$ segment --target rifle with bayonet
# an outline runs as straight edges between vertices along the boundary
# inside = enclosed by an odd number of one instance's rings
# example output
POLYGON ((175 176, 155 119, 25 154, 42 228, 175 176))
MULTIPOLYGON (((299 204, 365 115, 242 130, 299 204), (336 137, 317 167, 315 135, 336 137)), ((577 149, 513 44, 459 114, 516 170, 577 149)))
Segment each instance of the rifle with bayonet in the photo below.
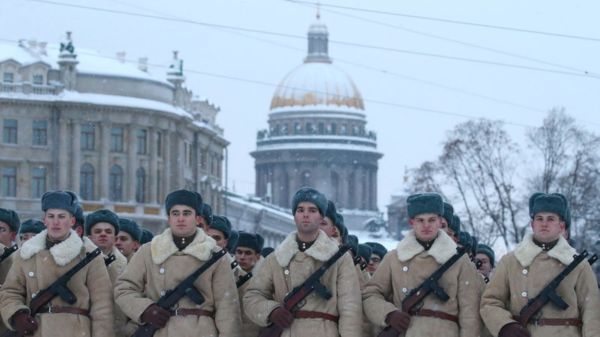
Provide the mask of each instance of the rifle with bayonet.
MULTIPOLYGON (((535 314, 539 312, 549 301, 562 310, 566 310, 569 306, 556 292, 556 290, 562 281, 583 261, 584 261, 589 254, 585 249, 581 254, 574 256, 574 260, 568 265, 552 280, 549 283, 536 297, 528 301, 528 302, 520 311, 519 316, 515 317, 522 326, 526 327, 529 322, 535 314)), ((589 263, 593 264, 598 257, 594 258, 595 255, 590 258, 589 263)))
MULTIPOLYGON (((210 259, 208 260, 200 267, 187 277, 173 289, 168 291, 164 295, 160 297, 156 304, 160 307, 171 312, 180 299, 186 296, 197 305, 203 304, 205 300, 201 293, 195 288, 194 283, 198 278, 202 274, 216 263, 223 256, 227 253, 224 249, 220 251, 213 253, 210 259)), ((138 327, 132 337, 151 337, 159 328, 151 324, 145 324, 138 327)))
POLYGON ((18 246, 16 245, 14 245, 10 247, 5 247, 3 251, 2 255, 0 255, 0 263, 1 263, 9 257, 16 251, 18 250, 18 246))
MULTIPOLYGON (((459 247, 456 254, 454 255, 429 276, 420 286, 412 290, 402 302, 401 306, 401 310, 409 314, 414 314, 414 310, 423 300, 427 296, 432 293, 440 300, 444 302, 448 300, 449 296, 445 291, 438 283, 444 273, 462 257, 466 253, 466 249, 463 247, 459 247)), ((377 337, 396 337, 400 335, 400 332, 388 325, 377 337)))
MULTIPOLYGON (((32 317, 39 313, 40 309, 46 306, 53 299, 58 296, 64 301, 71 305, 75 304, 77 300, 76 296, 67 286, 67 284, 73 276, 91 262, 96 257, 101 254, 100 248, 97 248, 91 252, 86 253, 86 255, 83 259, 61 276, 48 287, 35 294, 29 305, 30 313, 32 317)), ((8 330, 2 334, 2 337, 21 337, 22 335, 15 331, 8 330)))
MULTIPOLYGON (((284 298, 283 307, 293 313, 299 309, 298 304, 308 297, 313 291, 319 296, 328 301, 332 296, 331 292, 320 282, 320 279, 330 267, 334 264, 350 249, 350 245, 342 245, 336 253, 330 258, 318 269, 312 274, 300 285, 296 287, 284 298)), ((274 324, 272 324, 261 330, 261 331, 258 337, 277 337, 281 336, 283 329, 274 324)))

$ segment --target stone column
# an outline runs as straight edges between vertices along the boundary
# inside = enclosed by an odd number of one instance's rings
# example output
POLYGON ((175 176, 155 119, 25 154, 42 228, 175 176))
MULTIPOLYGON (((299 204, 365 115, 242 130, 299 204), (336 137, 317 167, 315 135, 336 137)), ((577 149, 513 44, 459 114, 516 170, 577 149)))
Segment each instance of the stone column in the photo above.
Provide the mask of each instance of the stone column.
POLYGON ((138 166, 137 159, 137 144, 136 129, 132 123, 128 129, 128 142, 127 157, 128 155, 127 173, 126 190, 125 188, 126 194, 124 200, 128 200, 131 202, 135 202, 136 192, 136 171, 138 166))
POLYGON ((71 179, 71 190, 79 194, 80 190, 80 186, 81 154, 80 144, 81 136, 81 124, 77 121, 73 121, 72 128, 72 152, 71 156, 72 160, 71 179))
POLYGON ((68 189, 68 175, 70 170, 69 165, 69 158, 68 153, 69 149, 68 138, 68 121, 64 118, 59 118, 59 135, 66 135, 63 137, 59 137, 59 161, 58 165, 59 175, 59 181, 58 185, 59 189, 68 189))
POLYGON ((108 200, 109 198, 109 156, 110 144, 111 124, 106 121, 101 123, 100 161, 99 174, 97 181, 100 187, 100 200, 108 200))
POLYGON ((162 185, 163 185, 161 189, 164 195, 166 195, 173 189, 171 185, 171 157, 172 159, 171 150, 171 133, 168 129, 163 135, 164 142, 163 161, 163 179, 161 179, 162 185))
POLYGON ((149 180, 149 190, 147 194, 148 202, 149 203, 153 204, 157 203, 157 180, 156 178, 158 165, 157 146, 157 132, 161 132, 153 128, 150 128, 148 136, 149 138, 148 143, 149 146, 148 151, 150 158, 149 171, 147 175, 147 180, 149 180))

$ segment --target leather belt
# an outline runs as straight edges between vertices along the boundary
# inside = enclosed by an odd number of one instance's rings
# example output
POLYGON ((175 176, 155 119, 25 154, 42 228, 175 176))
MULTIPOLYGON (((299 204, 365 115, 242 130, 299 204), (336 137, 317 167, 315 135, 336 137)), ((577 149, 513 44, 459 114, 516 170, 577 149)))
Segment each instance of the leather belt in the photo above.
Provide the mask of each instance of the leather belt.
POLYGON ((411 314, 412 316, 431 317, 437 318, 454 322, 458 324, 459 320, 457 316, 446 313, 441 311, 437 311, 425 309, 420 309, 411 314))
POLYGON ((57 313, 66 313, 80 315, 89 317, 89 311, 87 310, 75 307, 52 306, 51 306, 44 306, 39 309, 38 313, 40 314, 44 314, 48 313, 52 314, 57 313))
POLYGON ((306 311, 300 310, 295 312, 294 313, 294 317, 297 318, 318 318, 332 321, 337 323, 339 320, 339 316, 334 315, 322 312, 310 311, 306 311))
POLYGON ((213 312, 201 309, 187 308, 180 308, 176 309, 171 312, 171 316, 188 316, 192 315, 197 316, 207 316, 213 318, 214 318, 214 314, 213 312))
MULTIPOLYGON (((560 318, 542 318, 538 319, 531 319, 528 324, 540 326, 582 326, 582 321, 577 318, 568 318, 564 319, 560 318)), ((519 321, 518 316, 514 317, 519 321)))

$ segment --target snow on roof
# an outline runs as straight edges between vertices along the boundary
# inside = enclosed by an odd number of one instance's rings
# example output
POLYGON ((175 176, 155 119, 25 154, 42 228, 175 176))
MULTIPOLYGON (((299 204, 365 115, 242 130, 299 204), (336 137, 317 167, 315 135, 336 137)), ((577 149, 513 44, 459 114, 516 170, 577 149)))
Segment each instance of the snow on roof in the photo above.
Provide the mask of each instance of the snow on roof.
POLYGON ((317 143, 295 143, 273 144, 258 145, 256 151, 286 150, 324 150, 355 151, 368 152, 376 154, 380 154, 378 153, 375 147, 363 145, 350 144, 334 143, 319 142, 317 143))
MULTIPOLYGON (((172 84, 166 80, 166 74, 154 74, 140 70, 135 62, 120 61, 114 57, 103 55, 94 50, 76 47, 77 61, 79 61, 77 68, 78 72, 83 73, 125 77, 141 79, 153 81, 172 86, 172 84)), ((0 42, 0 62, 10 59, 14 60, 25 66, 39 62, 43 62, 51 66, 52 69, 58 69, 59 51, 59 45, 55 44, 48 44, 45 48, 46 54, 41 53, 38 42, 35 48, 27 46, 28 41, 23 41, 22 45, 16 45, 12 43, 0 42)))
POLYGON ((302 140, 306 140, 313 141, 317 139, 325 141, 334 141, 359 142, 367 142, 376 145, 376 141, 367 137, 358 136, 340 135, 329 135, 311 134, 306 135, 296 135, 274 136, 270 136, 266 139, 276 139, 279 141, 286 141, 297 142, 302 140))
POLYGON ((288 112, 326 112, 349 113, 360 114, 364 116, 365 111, 354 107, 322 104, 312 104, 310 105, 299 105, 280 107, 274 108, 270 110, 270 114, 274 114, 288 112))
POLYGON ((73 91, 64 91, 57 95, 47 95, 16 93, 0 93, 0 97, 21 100, 52 102, 65 102, 82 103, 109 106, 114 106, 132 108, 152 110, 171 113, 182 117, 193 118, 190 114, 184 110, 169 104, 157 101, 132 97, 111 95, 87 93, 81 93, 73 91))
POLYGON ((268 204, 250 197, 244 197, 231 193, 227 193, 223 195, 228 199, 233 200, 239 203, 247 206, 257 210, 265 210, 269 212, 293 221, 293 216, 290 211, 276 206, 271 204, 268 204))

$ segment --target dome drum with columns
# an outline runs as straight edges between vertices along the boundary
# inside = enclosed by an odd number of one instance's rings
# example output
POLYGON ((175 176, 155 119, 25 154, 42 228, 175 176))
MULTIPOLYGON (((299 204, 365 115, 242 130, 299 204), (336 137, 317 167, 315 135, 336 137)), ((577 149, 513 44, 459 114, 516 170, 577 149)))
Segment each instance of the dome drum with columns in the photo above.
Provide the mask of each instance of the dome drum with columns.
POLYGON ((319 20, 308 29, 308 54, 303 63, 285 76, 276 89, 272 99, 267 129, 257 133, 257 149, 250 154, 255 158, 256 178, 256 195, 269 202, 289 209, 292 196, 299 187, 312 186, 322 191, 341 209, 350 228, 359 229, 367 218, 378 216, 377 203, 377 179, 378 161, 383 155, 377 151, 376 133, 368 130, 363 100, 357 86, 347 74, 333 65, 328 55, 328 28, 319 20))

